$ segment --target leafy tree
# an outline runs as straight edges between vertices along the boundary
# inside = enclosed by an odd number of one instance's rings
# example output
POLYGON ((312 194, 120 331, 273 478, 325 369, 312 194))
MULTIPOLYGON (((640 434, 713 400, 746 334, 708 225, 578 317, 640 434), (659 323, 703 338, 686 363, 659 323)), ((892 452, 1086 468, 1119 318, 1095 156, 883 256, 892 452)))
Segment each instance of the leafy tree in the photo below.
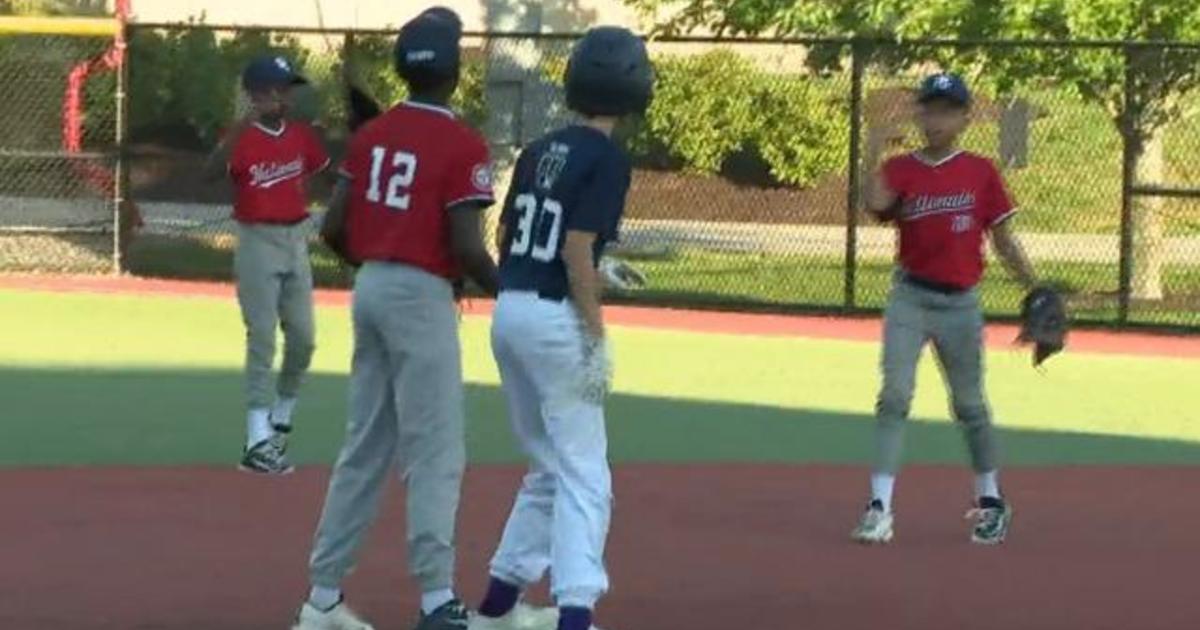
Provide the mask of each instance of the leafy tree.
POLYGON ((9 15, 37 15, 56 16, 63 15, 90 16, 105 15, 107 11, 106 0, 0 0, 0 14, 9 15))
MULTIPOLYGON (((1121 40, 1139 42, 1193 42, 1200 39, 1200 2, 1173 0, 1013 0, 1001 3, 969 0, 624 0, 653 19, 664 15, 655 28, 657 33, 674 34, 703 30, 720 34, 849 37, 889 40, 923 39, 1121 40)), ((1140 183, 1162 182, 1162 132, 1169 123, 1185 115, 1183 96, 1200 82, 1200 55, 1178 47, 1144 46, 1081 49, 1049 46, 997 47, 898 46, 877 45, 869 50, 871 63, 896 68, 932 63, 963 72, 998 93, 1046 81, 1069 88, 1085 101, 1103 106, 1130 147, 1140 183), (1124 88, 1127 70, 1132 78, 1130 94, 1124 88)), ((1162 297, 1162 205, 1159 199, 1140 199, 1134 210, 1135 243, 1133 296, 1152 300, 1162 297)), ((812 55, 808 62, 817 69, 828 69, 846 62, 843 55, 812 55)))

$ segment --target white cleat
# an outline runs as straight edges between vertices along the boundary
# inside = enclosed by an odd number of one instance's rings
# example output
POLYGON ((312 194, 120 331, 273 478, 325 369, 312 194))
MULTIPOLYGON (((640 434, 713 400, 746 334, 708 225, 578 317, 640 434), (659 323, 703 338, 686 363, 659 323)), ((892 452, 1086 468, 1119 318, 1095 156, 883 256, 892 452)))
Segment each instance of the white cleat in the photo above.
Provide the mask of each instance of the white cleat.
POLYGON ((328 611, 322 611, 306 602, 300 610, 292 630, 374 630, 370 624, 360 618, 347 606, 341 602, 328 611))
POLYGON ((894 538, 894 515, 875 502, 872 502, 864 513, 858 525, 851 534, 851 538, 856 542, 869 545, 880 545, 889 543, 894 538))
POLYGON ((552 607, 536 607, 520 602, 507 614, 499 618, 486 617, 477 613, 473 614, 468 630, 556 630, 559 614, 557 609, 552 607))
MULTIPOLYGON (((521 602, 505 616, 498 618, 485 617, 476 613, 471 618, 469 630, 556 630, 560 613, 556 607, 535 607, 521 602)), ((601 630, 593 625, 590 630, 601 630)))

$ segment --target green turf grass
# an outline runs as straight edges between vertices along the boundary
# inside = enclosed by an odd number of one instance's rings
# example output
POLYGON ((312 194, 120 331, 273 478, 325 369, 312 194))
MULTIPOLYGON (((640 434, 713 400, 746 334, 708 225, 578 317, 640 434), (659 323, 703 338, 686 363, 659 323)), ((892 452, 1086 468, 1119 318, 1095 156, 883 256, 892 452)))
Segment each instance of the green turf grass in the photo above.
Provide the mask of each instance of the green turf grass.
MULTIPOLYGON (((43 294, 0 290, 0 323, 7 332, 0 354, 0 391, 4 392, 0 465, 182 464, 234 462, 243 432, 240 370, 243 334, 235 302, 217 299, 43 294)), ((876 344, 826 340, 742 337, 633 329, 614 330, 618 391, 610 407, 613 456, 620 461, 790 461, 863 462, 868 453, 871 408, 876 384, 876 344)), ((1017 464, 1082 463, 1187 463, 1200 461, 1200 413, 1192 404, 1196 361, 1075 354, 1056 358, 1044 374, 1031 370, 1025 353, 1000 351, 989 354, 992 401, 1005 432, 1009 460, 1017 464)), ((298 411, 294 456, 302 463, 331 461, 343 429, 350 344, 346 309, 320 308, 318 315, 319 337, 313 375, 298 411)), ((464 367, 469 381, 469 443, 473 461, 513 461, 518 458, 507 428, 482 318, 467 318, 463 326, 464 367)), ((963 451, 956 431, 947 422, 944 396, 937 371, 927 359, 922 368, 909 443, 910 459, 925 462, 961 462, 963 451)))

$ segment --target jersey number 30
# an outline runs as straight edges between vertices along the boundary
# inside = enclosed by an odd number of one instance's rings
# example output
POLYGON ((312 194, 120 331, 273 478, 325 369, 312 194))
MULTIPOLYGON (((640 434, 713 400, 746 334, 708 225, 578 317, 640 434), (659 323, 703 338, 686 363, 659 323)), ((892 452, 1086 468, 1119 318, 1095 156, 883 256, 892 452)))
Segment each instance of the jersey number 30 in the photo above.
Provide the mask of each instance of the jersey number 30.
POLYGON ((369 184, 366 194, 367 200, 374 203, 384 203, 387 207, 400 211, 408 210, 412 196, 407 190, 412 186, 417 166, 417 159, 415 155, 401 151, 393 152, 390 160, 391 174, 387 179, 386 190, 381 190, 381 179, 383 178, 384 164, 387 159, 387 149, 382 146, 374 146, 371 153, 372 158, 369 184))
POLYGON ((525 193, 517 196, 514 201, 514 206, 519 215, 515 233, 511 242, 510 254, 516 256, 528 255, 536 261, 548 262, 554 259, 557 253, 563 211, 562 204, 552 199, 545 199, 539 208, 537 197, 533 194, 525 193), (542 225, 547 220, 551 221, 545 240, 540 243, 535 243, 534 233, 536 228, 542 225))

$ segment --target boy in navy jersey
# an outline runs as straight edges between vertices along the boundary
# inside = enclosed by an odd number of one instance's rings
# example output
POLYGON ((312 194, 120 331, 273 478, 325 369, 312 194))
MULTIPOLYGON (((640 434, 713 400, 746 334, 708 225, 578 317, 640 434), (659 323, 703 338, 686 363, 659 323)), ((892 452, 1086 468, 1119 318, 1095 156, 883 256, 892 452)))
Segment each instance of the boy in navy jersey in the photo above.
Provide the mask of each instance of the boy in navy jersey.
POLYGON ((566 74, 567 103, 582 121, 551 133, 529 146, 519 158, 501 218, 498 236, 500 258, 500 292, 493 317, 492 342, 514 432, 531 462, 491 565, 488 591, 471 626, 473 630, 514 630, 531 625, 519 602, 521 592, 550 570, 558 611, 544 627, 562 630, 589 630, 594 605, 609 587, 602 557, 610 520, 612 497, 603 404, 609 386, 610 368, 599 298, 601 283, 597 268, 606 245, 616 238, 631 177, 631 162, 610 137, 619 116, 643 112, 650 100, 652 73, 643 43, 625 29, 602 27, 591 30, 574 48, 566 74))

